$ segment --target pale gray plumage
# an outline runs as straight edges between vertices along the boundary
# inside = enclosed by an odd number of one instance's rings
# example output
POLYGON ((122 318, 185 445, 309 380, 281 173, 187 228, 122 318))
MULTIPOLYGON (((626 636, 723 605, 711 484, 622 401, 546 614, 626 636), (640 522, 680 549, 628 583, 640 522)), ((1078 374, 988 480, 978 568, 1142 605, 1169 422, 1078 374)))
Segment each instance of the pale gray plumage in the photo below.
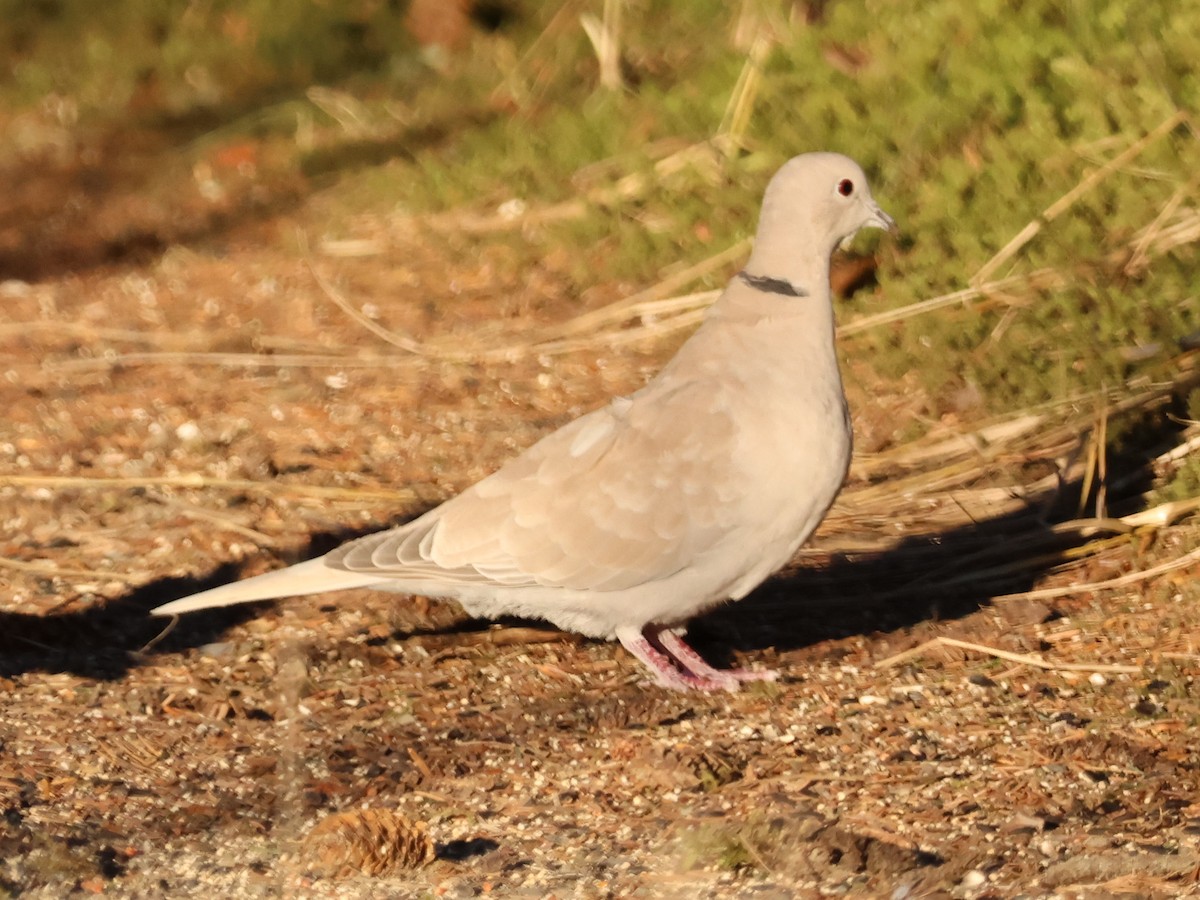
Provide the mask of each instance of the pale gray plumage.
POLYGON ((876 206, 859 165, 839 154, 815 153, 795 157, 780 169, 766 189, 755 247, 744 271, 732 280, 697 331, 647 387, 567 424, 465 492, 403 526, 347 543, 324 557, 169 603, 153 611, 163 615, 257 600, 361 587, 457 599, 473 616, 494 617, 506 614, 539 618, 587 635, 619 640, 654 672, 659 682, 671 688, 734 689, 740 681, 772 674, 711 668, 681 640, 687 620, 723 601, 740 599, 789 560, 823 518, 846 477, 852 436, 835 351, 828 265, 834 248, 864 227, 892 228, 893 222, 876 206))

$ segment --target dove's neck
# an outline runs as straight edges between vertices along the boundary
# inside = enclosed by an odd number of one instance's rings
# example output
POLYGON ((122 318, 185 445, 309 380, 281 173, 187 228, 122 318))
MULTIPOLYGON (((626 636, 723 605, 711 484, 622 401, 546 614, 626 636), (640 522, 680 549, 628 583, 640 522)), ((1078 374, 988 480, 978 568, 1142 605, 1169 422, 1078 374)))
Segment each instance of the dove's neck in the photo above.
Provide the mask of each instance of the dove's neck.
POLYGON ((833 314, 830 298, 830 254, 784 254, 761 253, 756 249, 742 271, 732 281, 714 308, 714 313, 728 320, 768 320, 781 323, 790 321, 801 322, 815 336, 832 338, 833 314))
POLYGON ((822 294, 827 289, 831 257, 837 242, 835 235, 816 233, 814 228, 792 221, 783 221, 792 212, 776 203, 765 202, 753 250, 744 270, 751 277, 774 279, 788 283, 798 290, 806 291, 811 296, 822 294))

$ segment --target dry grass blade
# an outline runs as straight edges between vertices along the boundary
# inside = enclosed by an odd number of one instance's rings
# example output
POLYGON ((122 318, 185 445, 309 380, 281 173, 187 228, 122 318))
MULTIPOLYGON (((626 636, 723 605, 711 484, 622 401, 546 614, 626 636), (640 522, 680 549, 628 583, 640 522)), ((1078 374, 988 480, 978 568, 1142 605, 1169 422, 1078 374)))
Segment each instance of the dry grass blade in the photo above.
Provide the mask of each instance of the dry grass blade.
POLYGON ((971 280, 972 285, 980 287, 1003 265, 1013 257, 1040 232, 1045 225, 1051 222, 1068 209, 1078 200, 1111 174, 1129 163, 1155 142, 1164 137, 1189 118, 1183 109, 1176 112, 1107 163, 1091 173, 1041 213, 1038 218, 1030 222, 984 265, 977 272, 971 280))
POLYGON ((219 528, 239 534, 250 539, 260 546, 278 550, 283 543, 276 538, 234 520, 230 516, 204 509, 163 496, 154 496, 156 501, 187 517, 215 525, 219 528))
POLYGON ((526 109, 537 102, 550 79, 540 79, 543 83, 541 90, 530 89, 529 81, 536 83, 540 80, 535 76, 530 79, 527 74, 545 48, 561 38, 572 26, 576 16, 576 8, 582 5, 581 0, 565 0, 554 13, 538 37, 531 42, 519 59, 507 67, 503 81, 492 93, 492 102, 499 106, 510 100, 522 109, 526 109))
MULTIPOLYGON (((47 361, 40 368, 50 372, 69 372, 143 365, 206 365, 293 368, 412 368, 429 359, 461 363, 504 363, 534 354, 557 355, 598 347, 613 347, 655 338, 693 326, 721 292, 717 290, 662 297, 742 257, 752 243, 748 238, 634 295, 537 332, 498 340, 494 332, 449 336, 424 342, 390 330, 362 314, 330 281, 310 266, 314 278, 327 297, 355 322, 387 344, 406 353, 407 357, 286 353, 243 353, 184 351, 109 353, 101 358, 47 361), (624 327, 633 320, 641 325, 624 327)), ((1068 284, 1068 275, 1051 267, 985 282, 982 278, 997 267, 999 255, 981 269, 969 287, 903 307, 860 318, 839 327, 843 338, 984 297, 994 301, 1015 290, 1055 290, 1068 284)), ((591 204, 610 203, 642 195, 653 181, 646 175, 634 172, 611 185, 589 191, 586 197, 545 210, 481 218, 457 211, 422 219, 422 225, 474 229, 515 226, 535 218, 583 216, 591 204)), ((1163 227, 1188 191, 1182 188, 1154 221, 1135 236, 1127 250, 1115 251, 1107 262, 1123 266, 1136 257, 1144 267, 1148 258, 1200 239, 1200 214, 1188 215, 1172 226, 1163 227)), ((1044 216, 1055 217, 1107 174, 1182 121, 1183 113, 1178 113, 1048 208, 1044 216)), ((657 161, 654 176, 662 179, 689 167, 718 165, 713 141, 688 146, 657 161)), ((163 337, 123 332, 96 336, 169 345, 181 339, 175 335, 163 337)), ((52 331, 59 323, 29 323, 52 331)), ((85 326, 64 323, 63 328, 81 331, 85 326)))
MULTIPOLYGON (((473 209, 454 209, 429 215, 396 217, 390 224, 394 232, 407 235, 415 229, 483 234, 519 229, 532 224, 545 224, 582 218, 596 206, 605 207, 638 199, 654 187, 682 172, 693 169, 712 175, 719 171, 721 160, 717 141, 711 140, 688 145, 656 161, 652 173, 633 172, 610 183, 582 190, 582 197, 546 206, 526 206, 523 202, 513 205, 506 204, 499 211, 483 212, 473 209)), ((586 167, 580 172, 593 169, 601 163, 586 167)))
POLYGON ((152 487, 190 489, 209 489, 278 495, 293 495, 329 499, 360 500, 383 500, 404 505, 419 505, 425 501, 417 490, 377 488, 368 486, 348 488, 280 482, 266 482, 238 479, 219 479, 196 475, 145 477, 96 477, 37 475, 0 475, 0 486, 27 487, 67 490, 91 490, 136 489, 152 487))
POLYGON ((578 635, 553 629, 519 626, 496 626, 486 630, 459 635, 456 642, 462 646, 490 645, 495 646, 522 646, 547 643, 581 643, 584 639, 578 635))
POLYGON ((403 369, 413 367, 414 359, 365 355, 361 357, 317 354, 286 354, 207 352, 140 352, 107 354, 100 358, 69 360, 53 360, 42 363, 39 369, 52 373, 80 372, 99 369, 106 370, 124 367, 151 365, 210 366, 261 368, 372 368, 403 369))
POLYGON ((100 340, 157 345, 177 345, 194 343, 191 337, 175 333, 164 333, 127 329, 108 328, 89 323, 58 320, 40 320, 0 324, 0 338, 11 336, 24 338, 34 331, 49 331, 55 336, 65 336, 69 335, 93 341, 100 340))
POLYGON ((753 39, 744 64, 725 110, 717 135, 719 145, 728 152, 744 147, 746 131, 752 118, 754 106, 762 80, 764 63, 776 41, 768 29, 760 29, 753 39))
POLYGON ((845 336, 856 334, 882 325, 891 324, 951 306, 967 303, 980 297, 1002 292, 1018 287, 1025 287, 1036 290, 1046 290, 1064 286, 1067 282, 1067 277, 1053 268, 1044 268, 1028 274, 1018 274, 994 281, 980 284, 906 306, 859 318, 839 328, 839 333, 845 336))
POLYGON ((421 343, 403 335, 398 334, 380 325, 353 307, 347 299, 326 279, 313 267, 309 265, 310 272, 325 295, 347 315, 365 329, 387 343, 408 353, 420 356, 434 355, 421 343))
POLYGON ((1200 184, 1200 171, 1176 190, 1153 221, 1142 231, 1134 245, 1128 261, 1123 270, 1125 275, 1135 277, 1144 272, 1150 261, 1150 248, 1161 240, 1166 229, 1165 223, 1175 214, 1184 199, 1195 191, 1200 184))
POLYGON ((993 597, 993 602, 998 602, 1021 600, 1039 600, 1052 599, 1087 592, 1124 587, 1146 581, 1169 572, 1181 569, 1200 561, 1200 548, 1196 548, 1182 556, 1150 568, 1129 573, 1125 575, 1102 581, 1040 589, 993 597))
POLYGON ((624 0, 604 0, 602 16, 602 21, 589 14, 583 14, 580 18, 581 24, 597 56, 599 67, 599 79, 601 87, 607 90, 620 90, 623 86, 623 79, 621 73, 621 54, 620 47, 622 11, 624 0))
POLYGON ((577 316, 550 332, 543 332, 543 339, 548 336, 573 336, 624 323, 632 319, 659 316, 687 309, 702 308, 710 304, 721 294, 719 290, 660 298, 743 257, 752 245, 752 239, 746 238, 718 253, 682 270, 652 286, 594 311, 577 316))
POLYGON ((1135 674, 1143 671, 1141 667, 1126 665, 1059 662, 1048 661, 1039 656, 1012 652, 991 646, 940 636, 915 647, 879 661, 875 664, 877 668, 888 668, 910 660, 939 647, 950 647, 983 654, 1008 661, 1050 671, 1068 671, 1121 674, 1135 674))
POLYGON ((706 308, 720 292, 708 291, 655 301, 651 298, 691 282, 743 255, 751 241, 746 239, 630 297, 574 318, 560 325, 543 329, 521 342, 498 343, 494 340, 458 336, 434 343, 421 343, 390 331, 364 316, 332 285, 313 268, 313 275, 322 291, 342 310, 365 328, 391 345, 417 356, 452 362, 503 362, 534 354, 560 354, 599 345, 614 346, 638 341, 670 331, 678 330, 698 322, 706 308), (632 319, 643 320, 642 327, 619 328, 632 319))
POLYGON ((358 140, 366 140, 378 138, 382 129, 372 121, 373 117, 365 104, 347 92, 319 86, 311 86, 306 93, 307 100, 339 124, 346 137, 358 140))
POLYGON ((149 581, 151 577, 148 573, 126 573, 97 570, 84 570, 60 567, 51 563, 19 561, 0 557, 0 567, 32 574, 47 578, 77 579, 82 578, 98 581, 111 581, 136 582, 149 581))
MULTIPOLYGON (((908 483, 899 483, 894 475, 886 484, 850 488, 852 492, 887 491, 890 487, 896 494, 920 492, 936 483, 947 486, 953 483, 953 472, 946 468, 957 461, 973 460, 972 472, 982 476, 987 464, 1017 457, 1051 459, 1068 453, 1091 433, 1088 416, 1080 410, 1087 395, 1065 397, 1033 409, 1021 410, 985 423, 969 431, 933 431, 914 441, 868 457, 855 457, 852 475, 854 481, 872 481, 897 469, 914 470, 908 483)), ((1129 413, 1156 410, 1170 402, 1172 397, 1193 387, 1200 376, 1192 359, 1184 355, 1175 361, 1176 374, 1169 380, 1146 388, 1136 376, 1125 384, 1106 392, 1107 405, 1100 412, 1108 421, 1129 413)), ((1184 442, 1152 461, 1159 471, 1175 465, 1200 445, 1200 436, 1187 434, 1184 442)), ((1068 478, 1083 463, 1076 460, 1049 480, 1068 478)), ((1026 484, 1024 494, 1043 487, 1051 482, 1026 484)))

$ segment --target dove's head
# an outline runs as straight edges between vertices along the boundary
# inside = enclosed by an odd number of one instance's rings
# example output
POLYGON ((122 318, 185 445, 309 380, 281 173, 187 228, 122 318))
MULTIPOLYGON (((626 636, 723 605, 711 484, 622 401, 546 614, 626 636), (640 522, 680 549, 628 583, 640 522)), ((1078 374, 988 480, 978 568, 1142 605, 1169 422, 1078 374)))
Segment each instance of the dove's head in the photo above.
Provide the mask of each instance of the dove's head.
POLYGON ((822 278, 833 251, 838 245, 849 240, 862 228, 894 229, 896 223, 875 203, 862 168, 851 159, 840 154, 824 152, 806 154, 791 158, 772 178, 765 192, 755 246, 746 270, 757 276, 783 279, 800 286, 814 278, 822 278), (815 263, 823 271, 810 271, 815 263))

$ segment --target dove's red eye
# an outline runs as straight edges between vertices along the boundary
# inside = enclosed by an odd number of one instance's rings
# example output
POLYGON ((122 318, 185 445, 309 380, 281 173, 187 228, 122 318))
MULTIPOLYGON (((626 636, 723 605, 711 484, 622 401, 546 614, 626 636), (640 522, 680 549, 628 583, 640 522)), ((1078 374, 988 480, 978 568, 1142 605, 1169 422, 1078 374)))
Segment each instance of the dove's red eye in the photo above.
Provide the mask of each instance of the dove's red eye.
POLYGON ((852 181, 848 179, 844 179, 839 182, 837 188, 838 192, 844 197, 848 197, 854 192, 854 186, 852 181))

